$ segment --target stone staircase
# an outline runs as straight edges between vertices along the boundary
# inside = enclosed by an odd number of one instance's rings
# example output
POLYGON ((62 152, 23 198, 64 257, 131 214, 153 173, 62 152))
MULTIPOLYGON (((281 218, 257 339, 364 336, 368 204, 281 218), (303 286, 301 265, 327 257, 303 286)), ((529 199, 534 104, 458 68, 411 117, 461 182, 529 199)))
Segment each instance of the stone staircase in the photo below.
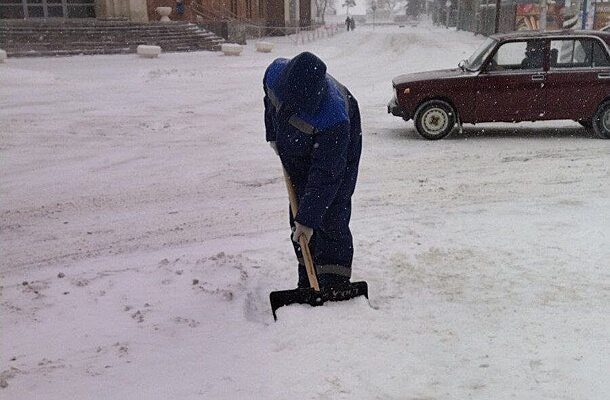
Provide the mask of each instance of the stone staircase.
POLYGON ((0 19, 0 49, 6 50, 8 57, 81 55, 135 53, 138 45, 143 44, 160 46, 164 52, 182 52, 206 50, 217 51, 224 40, 210 32, 190 23, 173 21, 165 23, 158 22, 142 23, 134 23, 121 20, 78 19, 40 20, 12 20, 0 19))

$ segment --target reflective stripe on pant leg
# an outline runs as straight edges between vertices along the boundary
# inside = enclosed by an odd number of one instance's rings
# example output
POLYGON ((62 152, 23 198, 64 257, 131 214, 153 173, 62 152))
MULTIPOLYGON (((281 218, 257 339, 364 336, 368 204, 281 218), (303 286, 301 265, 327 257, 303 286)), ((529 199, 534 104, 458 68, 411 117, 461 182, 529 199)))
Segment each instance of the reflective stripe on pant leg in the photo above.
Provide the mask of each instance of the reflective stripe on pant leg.
POLYGON ((325 264, 321 265, 316 265, 317 275, 327 274, 331 274, 345 277, 350 278, 351 276, 351 268, 346 266, 335 264, 325 264))

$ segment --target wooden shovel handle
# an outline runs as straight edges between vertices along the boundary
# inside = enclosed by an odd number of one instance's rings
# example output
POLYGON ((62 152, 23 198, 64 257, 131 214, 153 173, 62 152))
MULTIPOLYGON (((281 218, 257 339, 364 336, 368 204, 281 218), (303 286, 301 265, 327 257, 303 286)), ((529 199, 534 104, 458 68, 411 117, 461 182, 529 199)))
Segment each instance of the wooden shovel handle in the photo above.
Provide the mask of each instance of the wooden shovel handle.
MULTIPOLYGON (((315 273, 313 261, 307 240, 303 234, 298 238, 301 250, 303 256, 308 278, 309 279, 310 287, 316 291, 320 291, 317 277, 315 273)), ((294 220, 298 211, 298 200, 295 193, 293 185, 285 169, 283 169, 283 172, 288 193, 291 211, 294 220)))

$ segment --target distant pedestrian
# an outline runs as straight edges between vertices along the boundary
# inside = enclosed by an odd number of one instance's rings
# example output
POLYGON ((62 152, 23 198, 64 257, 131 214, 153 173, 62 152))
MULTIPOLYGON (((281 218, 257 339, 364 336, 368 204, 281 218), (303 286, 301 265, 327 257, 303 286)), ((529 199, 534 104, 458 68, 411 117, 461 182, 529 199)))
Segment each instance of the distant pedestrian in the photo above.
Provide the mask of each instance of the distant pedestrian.
POLYGON ((347 30, 348 31, 350 31, 352 28, 352 18, 349 16, 347 16, 345 22, 347 30))

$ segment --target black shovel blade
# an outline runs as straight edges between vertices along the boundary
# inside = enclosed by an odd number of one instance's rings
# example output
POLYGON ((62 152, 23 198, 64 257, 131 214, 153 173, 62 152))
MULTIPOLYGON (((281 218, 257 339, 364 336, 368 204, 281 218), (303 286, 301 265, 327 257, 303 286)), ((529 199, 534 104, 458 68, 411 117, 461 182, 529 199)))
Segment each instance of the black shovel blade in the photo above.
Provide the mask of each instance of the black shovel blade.
POLYGON ((351 299, 360 296, 365 296, 368 300, 368 284, 364 281, 347 283, 327 288, 323 288, 319 291, 316 291, 312 288, 299 288, 290 290, 271 292, 270 297, 272 312, 275 320, 277 320, 276 310, 283 306, 294 304, 308 304, 312 306, 320 306, 329 301, 342 301, 351 299))

